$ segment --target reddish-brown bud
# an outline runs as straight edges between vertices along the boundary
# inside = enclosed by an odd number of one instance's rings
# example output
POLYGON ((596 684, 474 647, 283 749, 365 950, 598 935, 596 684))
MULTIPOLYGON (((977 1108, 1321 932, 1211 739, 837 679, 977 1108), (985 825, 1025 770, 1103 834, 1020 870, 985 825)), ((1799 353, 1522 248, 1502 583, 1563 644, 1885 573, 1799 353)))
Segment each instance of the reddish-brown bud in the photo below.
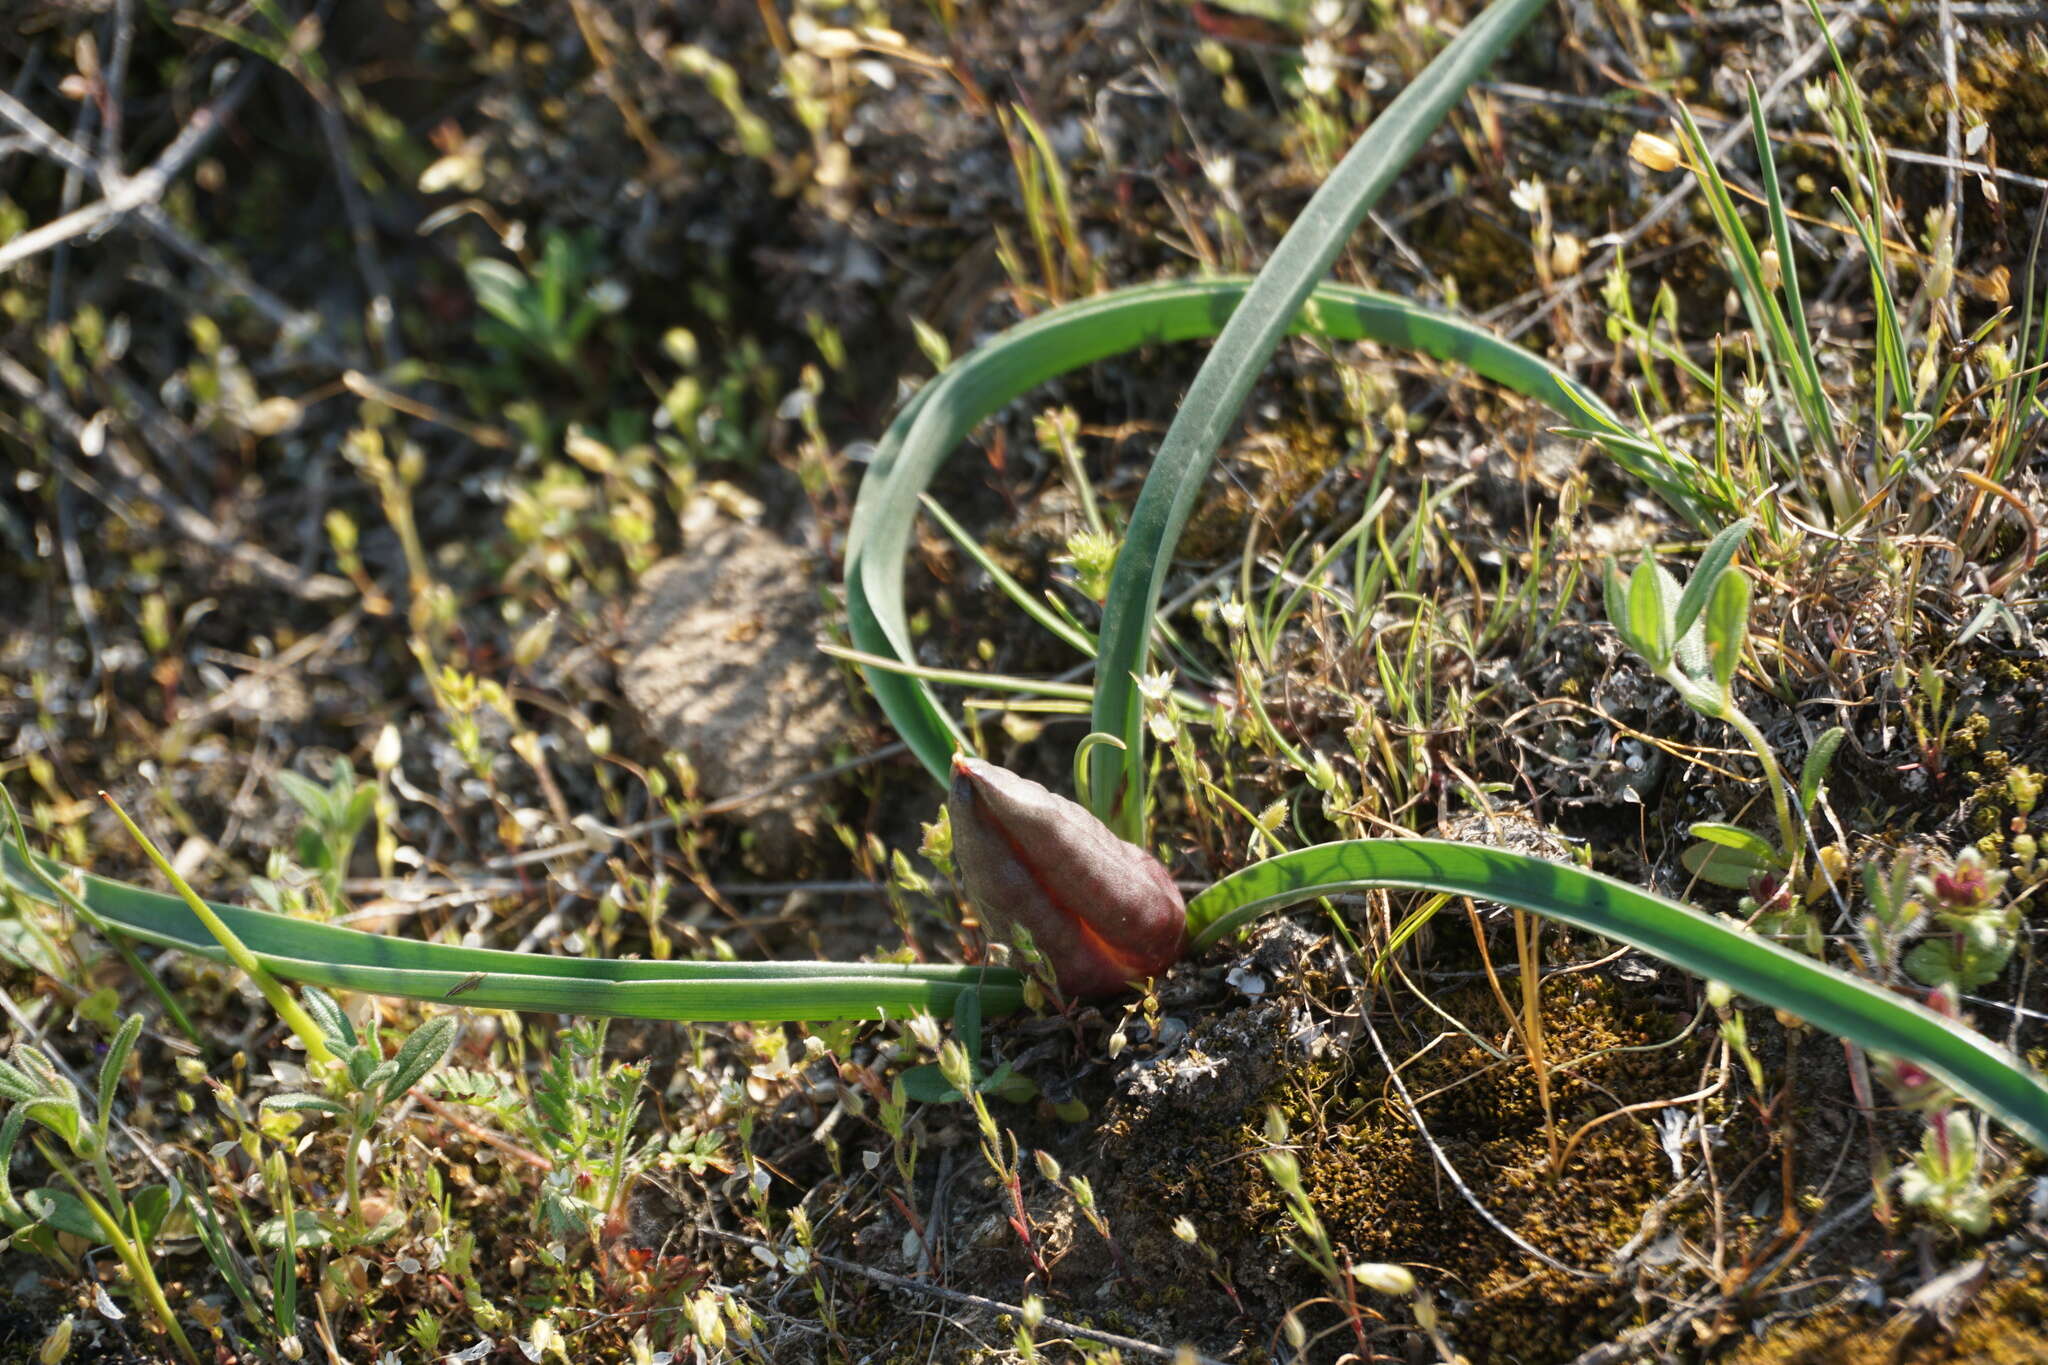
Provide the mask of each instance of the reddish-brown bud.
POLYGON ((1166 868, 1147 851, 1125 842, 1081 806, 1004 769, 964 754, 955 756, 948 805, 953 832, 954 859, 968 895, 990 928, 1009 937, 1022 928, 1049 964, 1061 992, 1076 997, 1110 996, 1134 981, 1163 974, 1183 953, 1186 904, 1166 868))

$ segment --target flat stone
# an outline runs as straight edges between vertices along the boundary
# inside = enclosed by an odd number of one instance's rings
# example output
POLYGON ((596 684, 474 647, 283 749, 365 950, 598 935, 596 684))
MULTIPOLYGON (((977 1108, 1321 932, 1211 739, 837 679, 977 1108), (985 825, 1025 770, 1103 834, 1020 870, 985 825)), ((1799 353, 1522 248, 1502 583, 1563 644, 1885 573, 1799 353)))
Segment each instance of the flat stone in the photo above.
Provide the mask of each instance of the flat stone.
MULTIPOLYGON (((714 801, 781 783, 830 766, 854 719, 838 671, 816 646, 821 610, 810 557, 756 526, 725 520, 706 526, 700 518, 684 554, 656 563, 640 580, 623 629, 619 680, 627 702, 653 741, 686 757, 698 773, 701 796, 714 801)), ((802 865, 805 846, 823 832, 817 790, 806 785, 752 801, 732 816, 755 834, 752 862, 764 873, 788 872, 802 865)))

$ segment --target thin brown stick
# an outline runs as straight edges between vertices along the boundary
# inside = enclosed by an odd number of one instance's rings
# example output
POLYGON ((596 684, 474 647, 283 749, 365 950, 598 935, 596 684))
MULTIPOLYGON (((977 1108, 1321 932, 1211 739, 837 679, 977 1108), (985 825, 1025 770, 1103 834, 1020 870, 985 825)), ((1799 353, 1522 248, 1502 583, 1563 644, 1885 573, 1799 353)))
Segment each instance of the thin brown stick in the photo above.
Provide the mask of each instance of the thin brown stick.
MULTIPOLYGON (((342 369, 351 363, 328 337, 318 316, 295 309, 205 243, 198 241, 176 224, 157 202, 144 202, 136 207, 131 216, 170 250, 217 279, 225 292, 246 303, 279 330, 286 344, 304 343, 321 362, 342 369)), ((106 191, 112 183, 103 178, 103 167, 73 141, 57 131, 5 89, 0 87, 0 120, 14 127, 31 150, 90 176, 106 191)))
POLYGON ((83 169, 102 185, 102 199, 23 233, 0 246, 0 271, 118 219, 146 204, 155 204, 178 175, 205 149, 224 123, 247 96, 262 68, 251 64, 224 92, 195 112, 172 141, 149 167, 131 178, 119 179, 104 167, 88 161, 83 169))
MULTIPOLYGON (((150 472, 118 438, 107 435, 99 454, 122 480, 159 509, 175 531, 196 544, 245 567, 281 589, 308 601, 334 601, 355 597, 356 589, 345 580, 324 574, 306 574, 257 545, 235 539, 207 517, 180 501, 150 472)), ((0 383, 41 412, 72 444, 79 445, 87 424, 22 365, 4 352, 0 352, 0 383)), ((70 478, 77 464, 53 445, 47 451, 54 464, 70 478)), ((73 480, 85 488, 94 486, 86 480, 73 480)))

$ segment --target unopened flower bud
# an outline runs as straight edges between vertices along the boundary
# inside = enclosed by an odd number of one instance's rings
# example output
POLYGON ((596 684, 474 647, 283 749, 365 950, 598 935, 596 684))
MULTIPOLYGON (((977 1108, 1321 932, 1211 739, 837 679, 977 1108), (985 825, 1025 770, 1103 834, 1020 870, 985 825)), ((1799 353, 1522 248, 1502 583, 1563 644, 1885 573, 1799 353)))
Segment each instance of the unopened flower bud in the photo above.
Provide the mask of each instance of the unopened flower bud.
POLYGON ((1385 1263, 1361 1263, 1350 1266, 1350 1273, 1357 1282, 1378 1293, 1398 1297, 1415 1293, 1416 1284, 1413 1274, 1403 1266, 1385 1263))
POLYGON ((68 1313, 45 1337, 39 1348, 37 1358, 40 1365, 59 1365, 69 1354, 74 1331, 74 1320, 68 1313))
POLYGON ((1646 132, 1637 132, 1632 139, 1629 149, 1630 158, 1651 171, 1668 172, 1678 168, 1682 163, 1679 148, 1668 139, 1646 132))
POLYGON ((1872 1053, 1870 1057, 1875 1075, 1896 1099, 1902 1108, 1921 1113, 1936 1113, 1954 1102, 1954 1093, 1918 1064, 1888 1054, 1872 1053))
POLYGON ((372 764, 378 772, 388 772, 397 766, 403 755, 402 737, 396 726, 387 723, 382 729, 372 751, 372 764))
POLYGON ((696 1296, 689 1304, 689 1314, 693 1329, 699 1341, 713 1350, 717 1350, 725 1344, 727 1334, 717 1297, 713 1293, 705 1292, 696 1296))
POLYGON ((942 1045, 939 1053, 938 1064, 942 1077, 956 1090, 965 1093, 973 1088, 971 1066, 964 1049, 956 1042, 949 1040, 942 1045))
POLYGON ((1010 937, 1025 930, 1050 968, 1061 991, 1078 998, 1114 994, 1133 981, 1162 975, 1184 951, 1186 911, 1182 896, 1164 866, 1148 852, 1122 840, 1084 808, 998 766, 957 754, 948 805, 954 836, 955 861, 970 899, 993 930, 1010 937))

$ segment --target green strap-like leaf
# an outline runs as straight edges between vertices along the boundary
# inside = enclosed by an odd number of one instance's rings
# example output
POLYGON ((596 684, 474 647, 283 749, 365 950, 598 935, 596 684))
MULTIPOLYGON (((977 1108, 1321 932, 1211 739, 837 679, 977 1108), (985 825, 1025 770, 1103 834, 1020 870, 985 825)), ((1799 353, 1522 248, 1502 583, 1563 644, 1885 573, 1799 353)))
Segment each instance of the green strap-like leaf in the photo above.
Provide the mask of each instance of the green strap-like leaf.
POLYGON ((1429 890, 1505 903, 1630 945, 1871 1050, 1914 1061, 2013 1129, 2035 1147, 2048 1152, 2048 1086, 2009 1052, 1983 1036, 1920 1005, 1695 909, 1599 874, 1503 850, 1439 840, 1386 839, 1330 843, 1290 852, 1239 871, 1199 894, 1188 904, 1192 948, 1204 948, 1261 914, 1324 896, 1373 889, 1429 890))
MULTIPOLYGON (((563 957, 427 943, 217 904, 213 909, 264 967, 280 977, 313 985, 490 1008, 682 1021, 755 1020, 803 1021, 906 1017, 920 1010, 949 1018, 962 991, 979 990, 985 1014, 1006 1013, 1022 1004, 1022 976, 1009 969, 814 962, 704 963, 563 957)), ((221 961, 225 951, 180 899, 37 860, 56 877, 74 877, 85 902, 104 920, 139 939, 221 961)), ((0 845, 0 883, 36 900, 53 900, 53 894, 12 844, 0 845)))
POLYGON ((1218 337, 1169 428, 1129 521, 1105 605, 1092 729, 1124 738, 1126 750, 1096 749, 1089 784, 1099 816, 1118 826, 1127 838, 1141 837, 1144 728, 1137 677, 1146 667, 1156 606, 1184 525, 1192 512, 1214 455, 1235 421, 1254 384, 1357 225, 1497 55, 1545 5, 1545 0, 1493 0, 1374 120, 1304 207, 1218 337))
MULTIPOLYGON (((920 499, 940 467, 979 422, 1044 381, 1142 346, 1213 337, 1251 286, 1245 278, 1140 286, 1098 296, 1040 315, 987 342, 926 386, 899 414, 879 444, 857 497, 847 545, 846 584, 850 635, 859 651, 911 663, 917 659, 904 604, 903 573, 920 499)), ((1367 340, 1466 366, 1480 376, 1538 401, 1574 423, 1602 422, 1618 434, 1622 425, 1596 395, 1536 355, 1471 324, 1403 299, 1343 285, 1323 284, 1294 319, 1294 330, 1340 340, 1367 340)), ((951 755, 961 742, 960 732, 924 680, 870 666, 864 670, 870 688, 902 738, 943 787, 951 755)), ((1657 472, 1646 455, 1622 459, 1630 472, 1650 480, 1657 472)))

